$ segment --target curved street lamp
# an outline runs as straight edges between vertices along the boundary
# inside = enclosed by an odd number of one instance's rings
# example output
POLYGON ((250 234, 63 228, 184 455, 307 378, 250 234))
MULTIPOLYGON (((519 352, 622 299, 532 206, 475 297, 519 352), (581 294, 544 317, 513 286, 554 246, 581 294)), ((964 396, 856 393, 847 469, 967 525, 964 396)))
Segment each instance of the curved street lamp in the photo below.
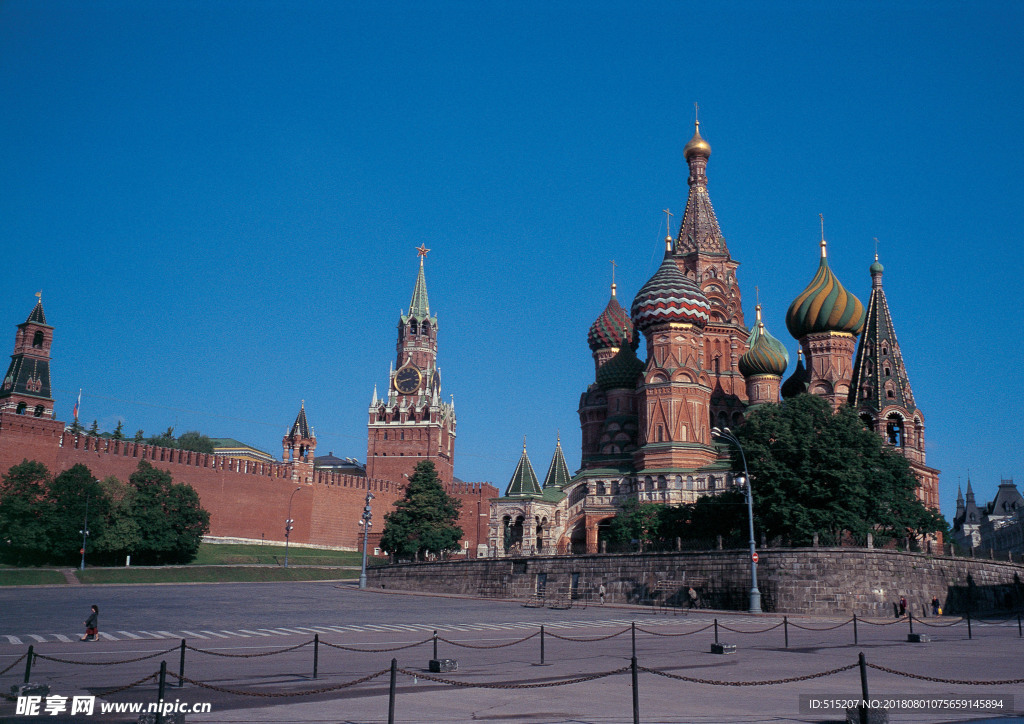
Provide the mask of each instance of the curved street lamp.
POLYGON ((293 528, 293 523, 294 521, 291 516, 292 506, 294 495, 302 489, 301 486, 294 490, 289 499, 288 515, 287 515, 285 532, 286 542, 286 546, 284 567, 288 568, 288 556, 290 532, 293 528))
POLYGON ((711 431, 713 435, 734 444, 740 452, 743 463, 743 475, 736 479, 741 486, 745 485, 748 511, 749 529, 749 547, 751 571, 751 589, 749 595, 749 613, 761 613, 760 594, 757 583, 757 558, 755 543, 752 504, 752 487, 744 450, 738 439, 728 427, 721 428, 713 427, 711 431))
POLYGON ((91 492, 87 493, 83 525, 83 529, 79 530, 82 535, 81 557, 80 570, 85 570, 85 553, 87 537, 89 536, 88 523, 88 511, 91 492))
POLYGON ((364 510, 358 523, 363 529, 363 543, 361 572, 358 587, 365 590, 367 581, 366 575, 367 555, 367 546, 369 530, 372 526, 372 513, 370 501, 374 499, 373 493, 368 491, 366 496, 364 510))

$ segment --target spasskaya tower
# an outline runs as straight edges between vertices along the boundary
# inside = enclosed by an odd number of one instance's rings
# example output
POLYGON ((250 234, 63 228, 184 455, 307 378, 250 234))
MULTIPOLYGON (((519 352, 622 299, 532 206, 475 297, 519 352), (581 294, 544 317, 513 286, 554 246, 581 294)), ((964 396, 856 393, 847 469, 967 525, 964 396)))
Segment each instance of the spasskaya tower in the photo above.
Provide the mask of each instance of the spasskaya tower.
POLYGON ((437 363, 437 317, 430 314, 424 271, 424 260, 429 249, 422 245, 417 249, 420 262, 408 314, 402 313, 398 325, 397 358, 390 371, 386 395, 381 398, 375 385, 369 411, 368 440, 366 477, 403 483, 419 461, 429 459, 433 461, 442 482, 452 483, 455 430, 454 400, 443 402, 441 396, 441 381, 437 363))

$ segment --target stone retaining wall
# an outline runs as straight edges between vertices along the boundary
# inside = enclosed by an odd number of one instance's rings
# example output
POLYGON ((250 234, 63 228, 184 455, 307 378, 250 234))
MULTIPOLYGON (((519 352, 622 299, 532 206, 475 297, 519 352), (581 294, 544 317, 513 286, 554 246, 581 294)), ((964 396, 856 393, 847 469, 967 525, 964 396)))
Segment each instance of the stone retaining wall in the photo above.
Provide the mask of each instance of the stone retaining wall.
MULTIPOLYGON (((725 551, 558 556, 450 561, 375 567, 368 570, 368 585, 386 588, 526 599, 542 590, 549 602, 567 597, 574 591, 577 597, 594 601, 603 583, 607 602, 685 605, 686 588, 693 585, 707 607, 746 610, 750 586, 749 558, 745 551, 725 551)), ((759 550, 758 583, 765 612, 893 616, 892 604, 904 595, 915 615, 931 614, 929 602, 937 595, 946 613, 963 613, 970 603, 974 612, 997 612, 1024 605, 1023 564, 875 549, 815 548, 759 550)))

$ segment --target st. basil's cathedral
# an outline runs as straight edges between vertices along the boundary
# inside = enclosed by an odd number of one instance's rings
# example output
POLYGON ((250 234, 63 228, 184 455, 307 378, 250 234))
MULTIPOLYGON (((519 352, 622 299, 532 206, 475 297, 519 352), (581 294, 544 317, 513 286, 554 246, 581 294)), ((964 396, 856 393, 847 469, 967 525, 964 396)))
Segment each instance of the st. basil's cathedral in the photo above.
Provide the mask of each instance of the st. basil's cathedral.
POLYGON ((906 458, 919 482, 918 496, 926 505, 938 509, 938 471, 925 465, 924 417, 914 400, 882 284, 883 267, 876 258, 869 268, 872 286, 867 307, 838 280, 830 268, 823 232, 818 270, 808 286, 794 299, 786 314, 787 329, 799 343, 796 371, 782 383, 790 358, 784 345, 766 330, 758 303, 752 330, 745 325, 736 267, 710 200, 706 171, 712 148, 700 135, 699 122, 683 153, 689 168, 687 204, 677 236, 666 236, 663 263, 634 296, 628 314, 619 301, 614 280, 608 304, 589 329, 587 338, 595 364, 594 380, 581 395, 578 409, 582 436, 581 466, 576 475, 570 475, 558 440, 544 481, 538 480, 525 447, 504 495, 492 501, 487 545, 493 556, 598 552, 599 532, 628 500, 678 505, 737 487, 727 446, 712 438, 712 427, 738 426, 750 408, 807 392, 822 397, 835 409, 845 403, 856 407, 864 423, 906 458), (642 333, 645 345, 644 361, 637 356, 642 333))

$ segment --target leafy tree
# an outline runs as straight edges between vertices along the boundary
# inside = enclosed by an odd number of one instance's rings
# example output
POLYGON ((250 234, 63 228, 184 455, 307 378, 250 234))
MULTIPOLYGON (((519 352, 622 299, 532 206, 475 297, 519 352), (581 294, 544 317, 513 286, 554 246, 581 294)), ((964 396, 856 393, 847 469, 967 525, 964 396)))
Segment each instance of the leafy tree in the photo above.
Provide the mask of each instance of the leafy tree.
POLYGON ((79 558, 82 544, 82 531, 86 518, 86 506, 88 500, 88 522, 89 538, 87 544, 87 553, 92 550, 95 537, 103 533, 110 510, 110 503, 103 489, 93 476, 89 468, 82 464, 78 464, 57 475, 49 485, 47 513, 48 521, 48 553, 51 559, 65 563, 73 562, 79 558))
POLYGON ((89 436, 98 436, 99 434, 98 424, 98 420, 94 419, 94 420, 88 432, 89 436))
MULTIPOLYGON (((905 458, 886 446, 877 434, 864 428, 855 411, 846 405, 834 414, 826 401, 805 393, 780 404, 764 405, 754 410, 735 433, 745 449, 753 486, 756 517, 767 537, 784 536, 798 544, 808 544, 816 533, 825 533, 838 542, 845 531, 860 539, 870 532, 879 537, 929 533, 946 529, 945 519, 916 499, 916 481, 905 458)), ((733 450, 734 465, 741 465, 739 451, 733 450)))
POLYGON ((426 460, 418 463, 406 486, 404 498, 396 502, 393 510, 385 516, 381 544, 383 549, 396 556, 418 558, 427 553, 441 554, 458 548, 463 532, 456 524, 461 501, 446 494, 439 480, 433 461, 426 460))
POLYGON ((99 560, 109 563, 121 562, 126 555, 134 554, 141 549, 142 536, 138 524, 132 516, 132 508, 135 499, 133 486, 110 475, 99 483, 104 495, 109 502, 107 517, 102 528, 93 537, 93 550, 99 560))
POLYGON ((194 559, 203 535, 209 531, 209 513, 201 507, 198 495, 191 486, 173 483, 170 472, 157 469, 143 459, 129 480, 133 490, 131 508, 131 517, 138 526, 141 539, 138 545, 138 554, 142 562, 151 564, 186 563, 194 559))
POLYGON ((5 561, 17 564, 37 564, 45 561, 50 540, 47 511, 50 476, 45 466, 39 462, 26 460, 10 468, 0 482, 0 553, 5 561))
POLYGON ((137 443, 140 443, 144 441, 144 430, 140 429, 136 431, 134 436, 133 441, 137 443))
POLYGON ((197 431, 187 431, 178 438, 177 442, 179 449, 203 453, 214 453, 214 444, 208 436, 197 431))
POLYGON ((623 504, 618 513, 608 526, 607 539, 611 544, 619 545, 628 544, 636 541, 643 547, 647 547, 656 541, 661 540, 661 526, 667 506, 655 503, 642 503, 634 499, 629 499, 623 504))
POLYGON ((169 427, 165 432, 157 436, 151 437, 146 439, 145 442, 151 445, 170 448, 178 448, 178 443, 174 436, 174 427, 169 427))
POLYGON ((117 425, 113 434, 113 439, 118 440, 123 440, 125 437, 123 430, 123 422, 119 420, 117 425))

